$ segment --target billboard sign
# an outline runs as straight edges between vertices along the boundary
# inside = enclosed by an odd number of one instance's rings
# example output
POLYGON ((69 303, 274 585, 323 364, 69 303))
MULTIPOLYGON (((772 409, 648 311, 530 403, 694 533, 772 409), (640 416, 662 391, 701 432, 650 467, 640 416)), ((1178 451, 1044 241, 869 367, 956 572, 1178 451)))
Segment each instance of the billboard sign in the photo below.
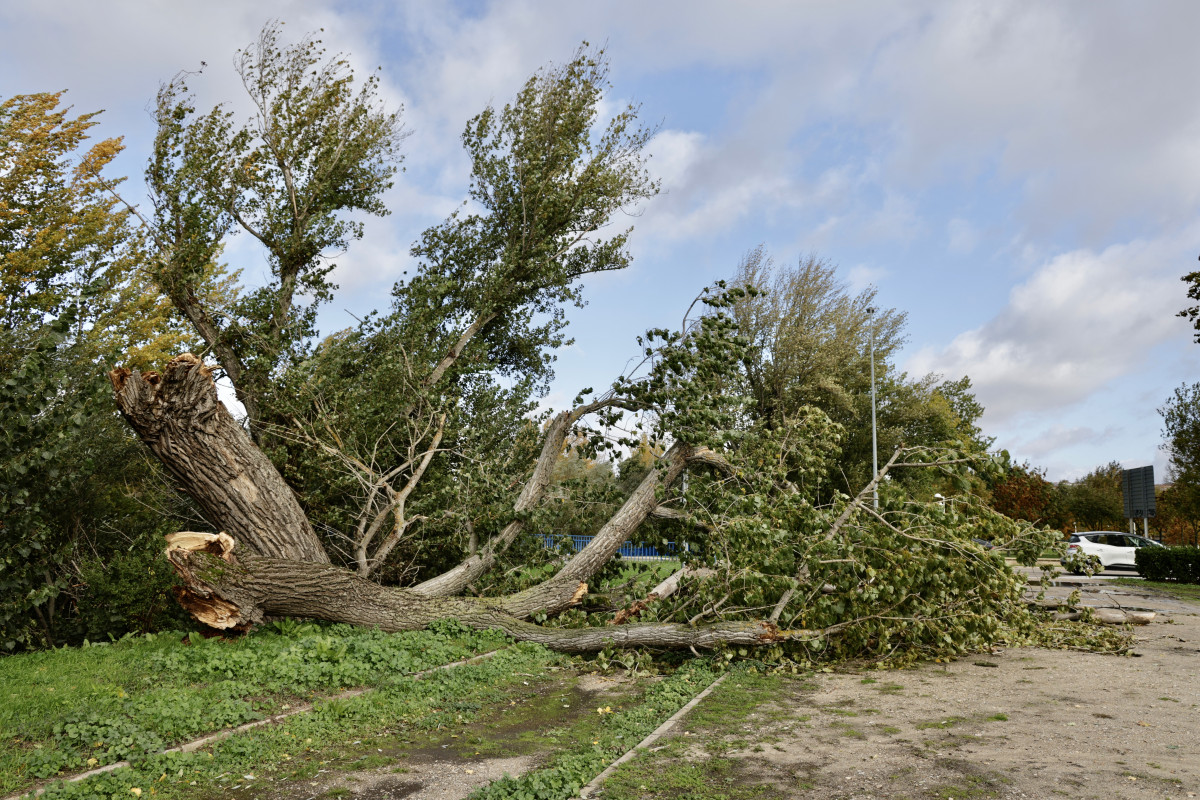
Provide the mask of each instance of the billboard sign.
POLYGON ((1153 465, 1139 468, 1122 470, 1122 490, 1124 509, 1124 516, 1129 519, 1146 518, 1154 517, 1156 508, 1154 488, 1154 472, 1153 465))

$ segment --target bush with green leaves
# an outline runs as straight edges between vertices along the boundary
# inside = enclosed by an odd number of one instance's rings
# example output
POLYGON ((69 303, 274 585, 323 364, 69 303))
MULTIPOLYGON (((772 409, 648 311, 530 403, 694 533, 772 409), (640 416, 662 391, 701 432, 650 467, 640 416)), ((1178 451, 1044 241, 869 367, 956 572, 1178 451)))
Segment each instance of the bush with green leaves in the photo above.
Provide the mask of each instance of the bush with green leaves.
POLYGON ((166 630, 190 630, 196 623, 177 603, 172 590, 179 584, 175 574, 163 560, 161 539, 154 535, 134 542, 129 550, 114 552, 106 556, 92 554, 79 560, 77 570, 78 583, 74 589, 78 633, 92 641, 120 637, 129 633, 148 633, 166 630))
POLYGON ((1200 584, 1200 547, 1188 546, 1166 548, 1154 547, 1138 548, 1135 552, 1135 562, 1141 577, 1151 581, 1175 581, 1181 583, 1200 584))

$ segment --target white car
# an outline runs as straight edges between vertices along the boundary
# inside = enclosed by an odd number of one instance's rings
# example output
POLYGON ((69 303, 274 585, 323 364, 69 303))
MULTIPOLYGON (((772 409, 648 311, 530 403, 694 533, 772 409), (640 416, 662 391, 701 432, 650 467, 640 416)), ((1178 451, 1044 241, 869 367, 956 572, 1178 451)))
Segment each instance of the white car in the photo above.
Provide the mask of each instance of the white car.
POLYGON ((1096 556, 1104 568, 1117 567, 1136 568, 1135 555, 1137 549, 1143 547, 1164 547, 1161 543, 1136 535, 1107 531, 1078 532, 1070 537, 1066 554, 1062 561, 1065 567, 1069 558, 1077 553, 1096 556))

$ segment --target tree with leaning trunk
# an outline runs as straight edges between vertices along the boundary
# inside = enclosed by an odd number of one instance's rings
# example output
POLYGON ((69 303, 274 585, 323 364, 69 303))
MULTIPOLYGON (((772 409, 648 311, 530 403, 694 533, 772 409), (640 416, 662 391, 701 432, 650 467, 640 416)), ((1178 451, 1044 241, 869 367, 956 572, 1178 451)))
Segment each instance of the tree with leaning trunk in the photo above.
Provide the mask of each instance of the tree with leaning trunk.
MULTIPOLYGON (((331 563, 289 487, 216 396, 211 369, 189 353, 174 359, 161 374, 118 369, 110 375, 120 410, 138 434, 222 533, 173 536, 166 555, 184 582, 179 599, 201 622, 220 629, 246 629, 267 615, 294 615, 373 625, 389 631, 419 628, 449 616, 474 627, 498 628, 521 640, 539 642, 564 651, 589 651, 608 646, 707 647, 722 643, 762 645, 785 638, 770 621, 735 621, 699 627, 675 624, 626 625, 619 628, 550 629, 526 621, 535 614, 555 614, 577 603, 587 592, 587 580, 609 561, 643 521, 661 507, 661 489, 672 486, 689 463, 726 471, 730 466, 709 447, 677 440, 590 542, 549 579, 526 590, 500 598, 472 598, 455 596, 471 581, 486 573, 524 527, 518 517, 476 554, 451 571, 410 588, 387 588, 331 563)), ((733 363, 720 351, 737 341, 728 337, 728 319, 720 314, 700 320, 692 337, 667 337, 649 377, 556 416, 547 428, 541 454, 514 507, 517 512, 537 503, 545 493, 551 472, 572 424, 586 415, 616 408, 654 408, 662 418, 682 424, 717 413, 721 399, 705 403, 703 396, 720 398, 698 380, 689 381, 693 404, 683 410, 657 405, 672 389, 669 375, 684 351, 701 359, 733 363)))
MULTIPOLYGON (((801 408, 783 425, 756 420, 740 396, 749 342, 739 334, 730 311, 747 291, 720 284, 702 296, 708 310, 673 330, 652 330, 640 339, 644 371, 623 376, 598 397, 587 390, 545 424, 535 456, 504 486, 517 494, 490 534, 453 567, 407 586, 385 586, 373 579, 411 533, 457 513, 449 500, 488 454, 467 444, 487 422, 467 412, 489 407, 516 410, 549 380, 553 348, 563 343, 564 303, 581 301, 579 278, 628 265, 627 230, 604 235, 614 216, 659 189, 645 171, 643 150, 653 131, 638 126, 631 106, 597 127, 597 106, 607 83, 603 57, 582 49, 570 63, 538 72, 503 110, 488 108, 469 122, 462 138, 473 167, 468 203, 414 245, 418 274, 397 286, 392 311, 310 349, 292 300, 305 279, 316 301, 331 291, 322 254, 355 234, 335 221, 346 208, 376 211, 396 122, 369 105, 358 122, 383 136, 360 152, 366 183, 338 183, 350 196, 320 194, 323 159, 343 155, 318 115, 286 115, 328 87, 334 100, 346 96, 337 61, 309 83, 312 48, 279 48, 270 29, 240 64, 259 111, 261 141, 219 109, 194 122, 186 95, 171 85, 160 96, 160 144, 151 167, 160 286, 208 344, 219 366, 185 353, 157 373, 118 368, 110 376, 119 409, 136 432, 202 510, 216 532, 173 536, 166 556, 183 581, 180 600, 199 620, 216 628, 242 630, 269 615, 304 616, 401 630, 449 617, 571 652, 614 645, 667 647, 768 646, 798 639, 823 648, 834 632, 864 652, 891 653, 905 643, 948 649, 986 644, 1022 609, 1018 584, 1002 563, 965 543, 979 528, 1007 525, 969 501, 950 509, 923 507, 875 478, 884 505, 877 511, 844 494, 820 509, 798 487, 804 477, 828 468, 843 431, 818 410, 801 408), (464 596, 526 532, 533 532, 564 443, 591 419, 596 446, 624 415, 637 415, 659 457, 582 550, 565 559, 549 578, 501 596, 464 596), (547 627, 530 620, 575 613, 596 575, 651 516, 675 527, 688 545, 685 568, 604 627, 547 627), (280 278, 228 313, 193 309, 187 279, 200 264, 211 264, 226 231, 236 224, 251 232, 270 252, 280 278), (349 527, 350 557, 330 558, 329 537, 316 527, 276 465, 291 469, 288 446, 318 454, 348 472, 362 502, 349 527), (283 443, 274 463, 218 400, 211 375, 219 368, 249 402, 251 432, 283 443), (298 140, 314 143, 302 162, 321 217, 302 216, 296 166, 269 131, 282 118, 298 140), (341 370, 337 402, 325 403, 331 365, 341 370), (339 427, 345 420, 365 432, 353 442, 339 427), (498 385, 495 375, 508 376, 515 391, 498 385), (269 386, 272 376, 297 390, 269 386)), ((969 459, 900 449, 883 471, 932 464, 953 473, 969 459)), ((1035 554, 1041 540, 1027 529, 1006 528, 1016 551, 1035 554)))

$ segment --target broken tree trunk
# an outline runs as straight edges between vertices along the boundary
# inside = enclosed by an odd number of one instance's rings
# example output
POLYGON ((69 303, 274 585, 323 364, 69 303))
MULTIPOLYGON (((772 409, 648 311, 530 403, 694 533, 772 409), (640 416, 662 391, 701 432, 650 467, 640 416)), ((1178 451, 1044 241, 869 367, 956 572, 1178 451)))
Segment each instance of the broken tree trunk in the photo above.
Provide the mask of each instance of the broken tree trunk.
POLYGON ((817 631, 782 631, 766 622, 736 622, 697 627, 679 624, 628 625, 617 627, 569 629, 548 628, 519 619, 505 607, 509 598, 428 597, 406 589, 381 586, 350 571, 329 565, 248 555, 234 556, 235 543, 227 536, 187 532, 169 537, 168 559, 186 587, 179 592, 181 603, 199 620, 214 628, 244 631, 268 615, 318 618, 380 628, 385 631, 419 630, 438 620, 453 619, 475 629, 498 629, 519 641, 535 642, 562 652, 590 652, 609 646, 647 646, 666 649, 709 648, 724 644, 763 645, 801 636, 817 636, 817 631))
POLYGON ((189 353, 174 358, 160 374, 119 368, 109 373, 118 407, 138 435, 177 480, 181 488, 198 503, 207 521, 259 555, 328 564, 329 558, 291 490, 262 451, 253 442, 220 401, 210 371, 199 358, 189 353))
MULTIPOLYGON (((473 628, 496 628, 521 641, 536 642, 561 651, 584 652, 611 646, 651 646, 661 648, 713 647, 722 644, 762 645, 819 632, 781 631, 770 622, 737 622, 703 626, 661 624, 579 629, 549 629, 526 621, 535 612, 553 613, 577 603, 587 590, 587 582, 656 507, 656 490, 673 482, 688 461, 711 462, 713 453, 676 443, 584 550, 571 559, 555 577, 522 593, 498 598, 439 596, 482 568, 479 560, 452 572, 452 577, 434 588, 427 585, 413 589, 385 587, 330 563, 290 488, 217 398, 210 370, 189 353, 172 360, 161 375, 120 369, 110 373, 119 408, 135 430, 222 534, 183 532, 170 537, 167 558, 184 583, 178 592, 180 603, 202 623, 223 630, 245 630, 269 615, 306 617, 378 627, 386 631, 415 630, 441 619, 455 619, 473 628)), ((557 454, 565 428, 590 408, 582 406, 557 421, 547 451, 557 454)), ((534 480, 522 497, 531 505, 543 494, 545 476, 536 468, 534 480)))

